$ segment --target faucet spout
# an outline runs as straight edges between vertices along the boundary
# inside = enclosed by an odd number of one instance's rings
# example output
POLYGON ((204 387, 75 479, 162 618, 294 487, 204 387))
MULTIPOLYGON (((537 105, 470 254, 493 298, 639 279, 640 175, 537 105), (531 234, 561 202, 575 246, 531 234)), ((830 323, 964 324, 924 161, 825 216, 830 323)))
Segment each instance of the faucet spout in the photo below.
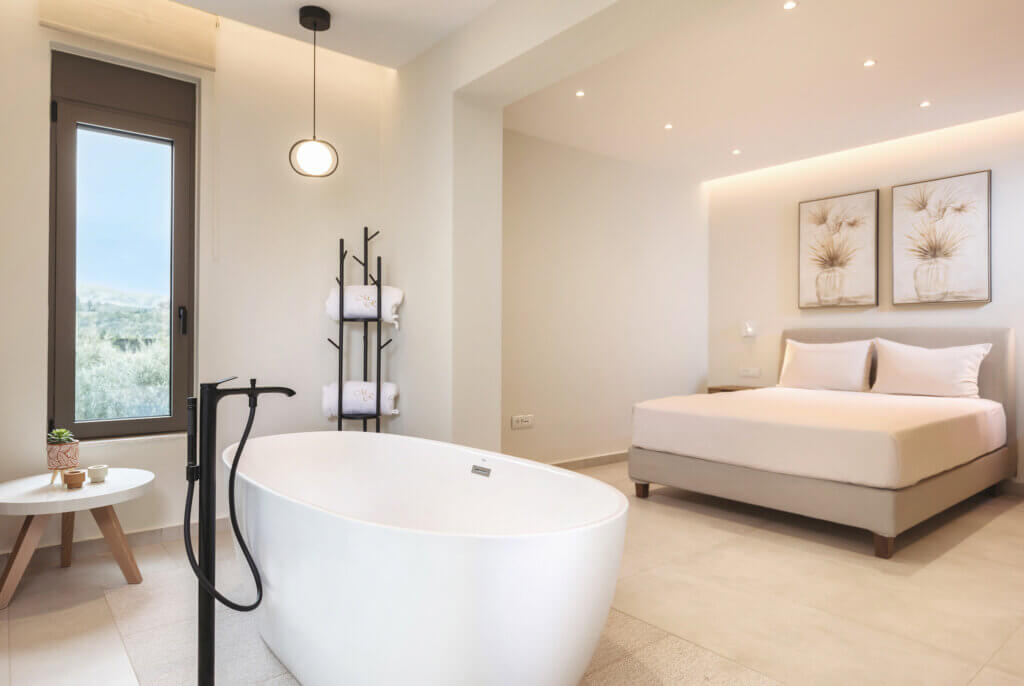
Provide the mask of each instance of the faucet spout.
POLYGON ((293 389, 285 387, 257 387, 253 390, 258 394, 273 393, 282 394, 289 397, 293 396, 297 393, 293 389))
POLYGON ((295 395, 295 391, 289 388, 276 386, 272 387, 256 387, 256 378, 250 378, 250 388, 246 389, 249 396, 249 403, 250 407, 255 407, 257 399, 259 395, 272 393, 281 394, 290 397, 295 395))
POLYGON ((290 397, 295 395, 295 391, 291 388, 279 386, 272 386, 260 387, 256 386, 256 379, 251 377, 249 387, 220 388, 219 384, 238 377, 231 377, 220 381, 201 385, 202 388, 210 393, 214 402, 218 401, 223 397, 231 395, 247 395, 249 398, 249 407, 255 407, 259 395, 271 393, 280 394, 290 397))

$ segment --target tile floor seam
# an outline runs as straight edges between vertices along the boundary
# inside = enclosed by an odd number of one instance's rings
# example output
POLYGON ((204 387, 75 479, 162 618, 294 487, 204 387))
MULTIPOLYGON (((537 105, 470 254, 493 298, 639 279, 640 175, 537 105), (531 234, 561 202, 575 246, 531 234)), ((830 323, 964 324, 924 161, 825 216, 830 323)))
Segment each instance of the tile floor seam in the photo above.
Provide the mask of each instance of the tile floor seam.
POLYGON ((1018 676, 1017 674, 991 664, 996 657, 1010 641, 1017 632, 1024 628, 1024 621, 1022 621, 993 652, 986 661, 971 678, 968 685, 974 681, 986 667, 989 667, 1018 676))
MULTIPOLYGON (((946 648, 926 642, 913 636, 872 625, 854 617, 849 617, 824 607, 818 606, 801 600, 782 597, 787 601, 805 608, 826 613, 830 616, 855 623, 862 627, 889 635, 906 639, 927 647, 936 649, 948 656, 952 656, 969 663, 975 662, 977 658, 952 652, 946 648)), ((979 667, 978 672, 984 669, 1020 628, 1024 627, 1024 618, 1014 630, 1010 632, 1000 645, 979 667)), ((861 567, 841 559, 829 561, 850 569, 861 571, 861 567)), ((729 586, 710 577, 706 580, 727 591, 734 590, 729 586)), ((752 596, 757 595, 737 587, 735 590, 752 596)), ((1009 569, 1018 569, 1012 565, 996 563, 1000 566, 1009 569)), ((704 581, 704 577, 688 575, 691 579, 704 581)), ((904 577, 909 580, 918 572, 904 577)), ((1014 613, 1019 615, 1021 611, 1014 613)))
MULTIPOLYGON (((952 657, 968 664, 976 664, 976 658, 967 657, 961 654, 952 652, 947 649, 909 635, 871 625, 856 618, 844 616, 835 612, 817 607, 805 605, 796 601, 795 604, 822 612, 832 617, 854 623, 861 627, 887 635, 903 639, 941 653, 948 657, 952 657)), ((980 664, 978 672, 986 666, 987 661, 980 664)), ((992 659, 991 655, 988 660, 992 659)), ((1014 632, 1009 635, 1012 636, 1014 632)))
MULTIPOLYGON (((773 521, 766 518, 761 521, 749 525, 755 532, 773 534, 781 534, 781 532, 771 527, 773 521)), ((1009 570, 1019 570, 1017 565, 997 559, 991 558, 981 557, 987 562, 1009 570)), ((864 569, 844 559, 834 559, 835 563, 845 566, 857 569, 864 569)), ((870 557, 870 541, 866 539, 863 547, 865 556, 870 557)), ((792 515, 807 520, 810 522, 829 522, 826 520, 820 520, 800 515, 792 515)), ((908 575, 904 578, 909 578, 926 569, 926 565, 908 575)), ((856 530, 857 527, 842 525, 835 525, 850 530, 856 530)), ((833 549, 835 546, 827 544, 819 544, 823 547, 833 549)), ((898 557, 901 549, 897 548, 894 557, 898 557)), ((750 532, 745 532, 740 535, 749 535, 750 532)), ((942 558, 940 556, 931 562, 934 562, 942 558)), ((804 539, 810 542, 812 539, 804 539)), ((954 550, 951 548, 947 553, 954 550)), ((785 515, 790 513, 781 513, 785 515)), ((740 504, 739 501, 734 501, 740 504)))
MULTIPOLYGON (((877 632, 886 636, 899 638, 940 653, 947 657, 951 657, 970 665, 976 664, 976 659, 966 657, 943 648, 910 636, 874 626, 855 618, 849 617, 797 600, 786 597, 776 596, 778 602, 795 605, 807 609, 825 614, 832 618, 850 622, 864 629, 877 632)), ((695 576, 684 572, 684 575, 692 581, 709 583, 726 592, 732 592, 756 599, 759 595, 740 588, 733 588, 714 579, 695 576)), ((982 662, 979 671, 988 663, 982 662)), ((663 567, 668 565, 659 565, 663 567)))
MULTIPOLYGON (((726 661, 749 670, 764 677, 773 681, 781 686, 786 686, 786 682, 766 674, 760 670, 739 661, 734 658, 724 655, 713 649, 696 642, 691 639, 679 635, 659 625, 631 614, 618 608, 612 608, 616 611, 634 620, 658 629, 675 638, 688 644, 696 646, 726 661)), ((624 657, 616 661, 617 662, 628 658, 624 657)))
POLYGON ((729 533, 727 538, 712 544, 708 547, 683 556, 676 559, 695 561, 711 554, 726 546, 738 543, 744 539, 744 534, 740 533, 729 533))
POLYGON ((970 679, 965 686, 972 686, 974 683, 986 669, 990 668, 995 671, 1010 675, 1016 678, 1019 678, 1017 674, 1001 668, 988 665, 986 662, 976 673, 972 675, 970 679))
POLYGON ((137 685, 141 684, 139 677, 134 664, 128 651, 124 635, 118 622, 116 616, 107 596, 107 591, 104 591, 103 596, 104 602, 111 617, 111 620, 118 634, 119 639, 137 685))
POLYGON ((712 544, 709 548, 684 554, 678 557, 659 562, 645 569, 640 569, 627 575, 618 577, 617 584, 636 575, 648 572, 668 564, 680 564, 697 559, 727 544, 734 543, 733 538, 739 538, 741 534, 734 534, 730 533, 728 538, 712 544))
POLYGON ((1020 566, 1006 562, 996 559, 985 557, 979 557, 987 563, 1009 570, 1014 571, 1020 571, 1020 566))

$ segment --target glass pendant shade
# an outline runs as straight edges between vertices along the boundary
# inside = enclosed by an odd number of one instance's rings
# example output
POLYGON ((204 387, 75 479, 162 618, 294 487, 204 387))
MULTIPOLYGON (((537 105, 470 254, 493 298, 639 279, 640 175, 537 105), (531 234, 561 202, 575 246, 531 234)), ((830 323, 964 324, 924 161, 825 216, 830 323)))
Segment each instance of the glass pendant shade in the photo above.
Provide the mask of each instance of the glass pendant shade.
POLYGON ((310 177, 326 177, 334 173, 339 163, 339 157, 336 149, 329 142, 316 138, 316 57, 317 33, 329 29, 331 21, 330 13, 325 9, 310 5, 301 7, 299 13, 300 25, 313 32, 313 101, 312 138, 301 139, 294 143, 289 152, 289 160, 292 167, 298 174, 310 177))
POLYGON ((325 177, 331 175, 337 169, 339 160, 336 149, 328 142, 314 138, 298 140, 291 148, 289 157, 292 168, 301 175, 313 177, 325 177))

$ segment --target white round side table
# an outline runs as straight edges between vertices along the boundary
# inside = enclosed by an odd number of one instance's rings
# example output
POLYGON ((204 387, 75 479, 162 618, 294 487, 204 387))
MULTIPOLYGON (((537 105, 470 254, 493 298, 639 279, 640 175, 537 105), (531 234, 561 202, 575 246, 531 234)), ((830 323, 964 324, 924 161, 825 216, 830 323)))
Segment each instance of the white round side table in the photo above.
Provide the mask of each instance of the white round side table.
POLYGON ((47 523, 53 515, 61 514, 61 567, 70 567, 75 512, 89 509, 129 584, 141 583, 142 578, 113 506, 138 497, 150 488, 154 479, 153 473, 146 470, 127 468, 110 468, 106 480, 97 484, 86 481, 80 489, 68 489, 61 484, 51 485, 48 473, 0 483, 0 515, 25 516, 23 524, 0 580, 0 610, 7 607, 36 548, 47 523))

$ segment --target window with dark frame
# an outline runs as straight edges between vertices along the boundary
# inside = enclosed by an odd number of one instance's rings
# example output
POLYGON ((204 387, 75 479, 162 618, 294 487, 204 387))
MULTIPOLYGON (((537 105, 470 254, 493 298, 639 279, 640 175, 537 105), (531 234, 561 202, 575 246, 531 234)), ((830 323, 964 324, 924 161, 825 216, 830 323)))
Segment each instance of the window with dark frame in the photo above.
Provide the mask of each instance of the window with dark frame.
POLYGON ((78 438, 104 438, 186 430, 185 399, 192 392, 196 93, 195 84, 54 50, 51 77, 51 259, 49 373, 49 414, 51 427, 69 428, 78 438))

